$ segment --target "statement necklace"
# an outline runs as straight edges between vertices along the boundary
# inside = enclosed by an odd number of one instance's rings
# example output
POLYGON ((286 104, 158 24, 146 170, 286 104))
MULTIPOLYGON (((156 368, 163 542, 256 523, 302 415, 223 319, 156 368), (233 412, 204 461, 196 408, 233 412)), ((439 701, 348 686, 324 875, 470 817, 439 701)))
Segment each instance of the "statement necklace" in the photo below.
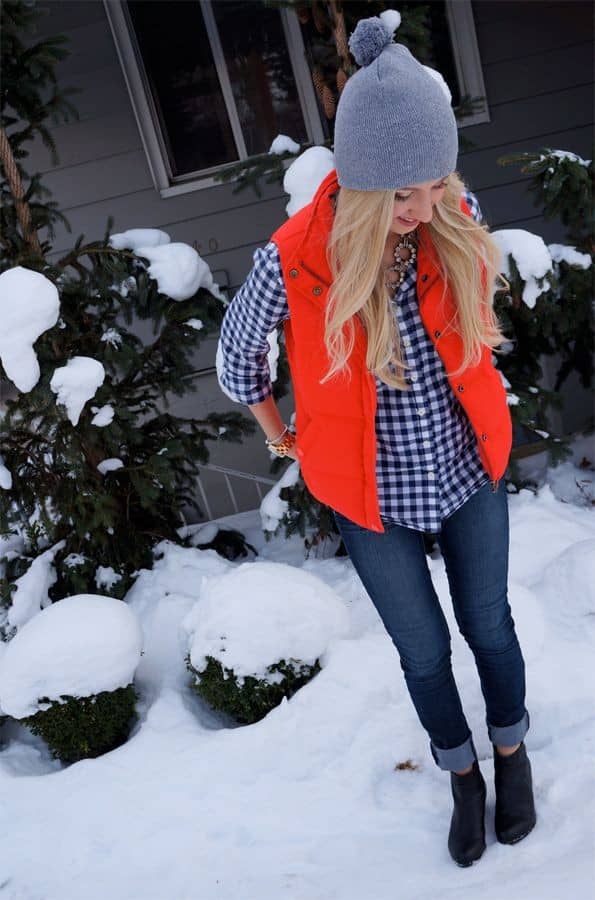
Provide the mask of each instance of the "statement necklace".
POLYGON ((400 287, 406 275, 409 266, 416 260, 417 254, 417 228, 408 234, 401 236, 394 249, 395 264, 385 268, 385 275, 391 272, 396 272, 398 275, 397 281, 393 281, 385 279, 386 286, 390 289, 400 287))

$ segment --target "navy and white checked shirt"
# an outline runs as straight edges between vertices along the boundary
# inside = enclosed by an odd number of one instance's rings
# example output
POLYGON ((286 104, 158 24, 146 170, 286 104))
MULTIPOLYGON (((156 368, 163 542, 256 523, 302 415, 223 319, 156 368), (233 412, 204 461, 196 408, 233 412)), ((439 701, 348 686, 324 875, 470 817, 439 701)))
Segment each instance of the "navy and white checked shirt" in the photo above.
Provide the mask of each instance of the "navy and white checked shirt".
MULTIPOLYGON (((434 534, 440 531, 442 520, 454 512, 490 478, 481 463, 473 430, 465 412, 452 391, 442 362, 420 319, 416 289, 417 265, 412 263, 404 280, 393 296, 392 303, 401 337, 404 360, 410 367, 405 374, 411 389, 403 391, 390 387, 376 377, 377 396, 376 427, 377 446, 376 473, 381 519, 434 534)), ((238 402, 249 405, 261 402, 273 393, 267 356, 270 347, 266 336, 290 316, 277 246, 271 241, 253 253, 254 266, 227 309, 221 327, 219 349, 222 362, 219 380, 226 393, 238 402)), ((463 195, 475 219, 481 223, 482 216, 478 200, 472 192, 466 190, 463 195)))

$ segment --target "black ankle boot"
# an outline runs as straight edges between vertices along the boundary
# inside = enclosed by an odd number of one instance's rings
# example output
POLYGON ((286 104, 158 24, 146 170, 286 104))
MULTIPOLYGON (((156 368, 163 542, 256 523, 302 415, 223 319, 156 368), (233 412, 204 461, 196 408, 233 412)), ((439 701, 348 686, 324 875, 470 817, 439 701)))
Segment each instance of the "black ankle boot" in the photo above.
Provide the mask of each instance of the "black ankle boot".
POLYGON ((493 747, 496 797, 495 826, 496 835, 499 842, 505 844, 513 844, 527 836, 536 823, 536 814, 533 795, 531 768, 524 743, 522 741, 519 748, 509 756, 503 756, 493 747))
POLYGON ((451 771, 451 787, 454 800, 454 806, 448 839, 448 847, 451 857, 459 866, 469 866, 480 858, 485 849, 485 817, 486 786, 477 761, 475 759, 471 772, 461 776, 451 771))

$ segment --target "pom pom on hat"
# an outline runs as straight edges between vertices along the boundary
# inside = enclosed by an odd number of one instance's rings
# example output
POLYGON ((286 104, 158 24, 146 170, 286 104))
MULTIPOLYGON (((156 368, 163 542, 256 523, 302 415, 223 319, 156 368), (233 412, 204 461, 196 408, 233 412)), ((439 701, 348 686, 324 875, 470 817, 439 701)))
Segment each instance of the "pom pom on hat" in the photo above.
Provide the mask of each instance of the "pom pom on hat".
POLYGON ((401 16, 397 10, 386 10, 378 17, 371 17, 359 21, 348 42, 350 51, 359 66, 367 66, 377 58, 387 45, 392 42, 394 31, 400 26, 401 16))
POLYGON ((457 122, 452 107, 452 99, 448 87, 439 72, 423 65, 404 44, 393 40, 394 31, 401 23, 400 12, 389 8, 378 16, 360 20, 349 39, 349 48, 360 68, 344 84, 335 112, 333 156, 339 185, 353 190, 366 191, 393 190, 404 186, 442 178, 456 169, 459 142, 457 122))

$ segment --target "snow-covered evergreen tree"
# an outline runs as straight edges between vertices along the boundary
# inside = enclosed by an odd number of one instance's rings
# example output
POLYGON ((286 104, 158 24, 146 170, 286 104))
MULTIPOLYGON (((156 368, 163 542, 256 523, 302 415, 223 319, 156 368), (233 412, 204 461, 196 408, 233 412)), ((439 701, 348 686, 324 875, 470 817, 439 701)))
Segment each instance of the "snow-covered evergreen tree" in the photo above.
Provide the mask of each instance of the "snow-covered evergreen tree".
MULTIPOLYGON (((511 336, 508 352, 498 356, 498 366, 509 393, 513 421, 531 436, 539 436, 534 449, 547 450, 550 462, 554 464, 568 455, 568 447, 562 436, 553 434, 547 417, 550 407, 561 408, 560 388, 570 373, 576 371, 583 387, 592 388, 594 342, 592 325, 593 281, 593 162, 568 151, 543 148, 539 151, 507 155, 498 160, 500 165, 522 164, 522 172, 532 175, 528 187, 545 220, 559 219, 566 230, 566 243, 547 244, 540 236, 520 229, 495 230, 494 235, 502 251, 510 292, 500 291, 495 296, 495 308, 507 334, 511 336), (559 353, 560 363, 551 391, 538 383, 543 377, 541 358, 559 353)), ((512 464, 513 479, 519 487, 523 482, 514 461, 522 453, 520 448, 517 456, 513 449, 512 464)), ((593 420, 586 426, 593 428, 593 420)))
POLYGON ((72 116, 72 107, 55 84, 54 65, 65 53, 60 36, 26 46, 23 36, 33 28, 39 11, 24 2, 7 2, 2 9, 2 82, 0 134, 2 241, 0 252, 0 306, 3 312, 0 357, 6 397, 0 417, 0 593, 5 606, 3 629, 5 636, 51 600, 75 593, 102 593, 122 597, 139 569, 152 564, 152 547, 163 538, 176 540, 185 507, 192 506, 199 464, 209 461, 208 442, 237 441, 255 429, 255 421, 236 412, 210 413, 202 419, 181 418, 168 411, 169 398, 195 389, 193 356, 202 338, 218 328, 225 306, 206 264, 189 244, 172 243, 166 232, 140 228, 113 235, 111 217, 102 238, 87 244, 81 234, 71 252, 50 261, 54 221, 64 220, 37 173, 31 177, 25 172, 26 142, 37 135, 55 150, 46 121, 72 116), (43 551, 45 561, 35 584, 30 567, 43 551), (143 343, 137 333, 143 322, 152 324, 152 337, 143 343))

